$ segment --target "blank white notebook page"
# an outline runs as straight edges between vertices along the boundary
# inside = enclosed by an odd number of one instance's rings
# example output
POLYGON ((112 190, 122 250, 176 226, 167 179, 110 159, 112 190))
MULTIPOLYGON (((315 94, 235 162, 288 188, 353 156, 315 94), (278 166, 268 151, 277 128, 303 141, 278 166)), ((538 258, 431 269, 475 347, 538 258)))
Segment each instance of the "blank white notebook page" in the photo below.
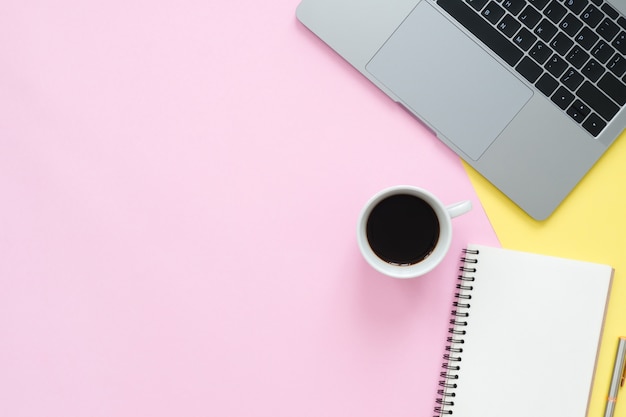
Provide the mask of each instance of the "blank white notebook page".
POLYGON ((460 292, 472 298, 458 300, 462 304, 454 310, 468 317, 454 317, 457 322, 455 340, 451 347, 463 351, 450 354, 462 360, 448 362, 452 366, 458 366, 459 370, 450 370, 447 393, 455 395, 444 399, 453 402, 444 407, 458 417, 535 417, 550 416, 585 417, 593 379, 597 354, 613 272, 610 266, 475 245, 469 245, 468 250, 480 252, 475 255, 468 253, 467 258, 476 259, 477 263, 466 263, 466 267, 477 271, 463 273, 475 281, 459 281, 466 289, 460 292), (469 304, 469 308, 463 309, 463 303, 469 304))

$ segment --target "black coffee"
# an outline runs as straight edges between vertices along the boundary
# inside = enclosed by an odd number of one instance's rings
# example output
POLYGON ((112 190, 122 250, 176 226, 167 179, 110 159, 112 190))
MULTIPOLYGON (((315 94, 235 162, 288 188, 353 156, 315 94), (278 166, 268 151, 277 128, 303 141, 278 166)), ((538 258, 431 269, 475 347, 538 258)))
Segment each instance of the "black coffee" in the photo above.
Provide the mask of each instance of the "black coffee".
POLYGON ((419 262, 426 258, 434 249, 439 237, 439 222, 436 214, 431 206, 419 197, 406 194, 398 194, 386 198, 377 204, 372 210, 366 225, 366 232, 369 245, 377 256, 388 263, 400 265, 411 265, 419 262))

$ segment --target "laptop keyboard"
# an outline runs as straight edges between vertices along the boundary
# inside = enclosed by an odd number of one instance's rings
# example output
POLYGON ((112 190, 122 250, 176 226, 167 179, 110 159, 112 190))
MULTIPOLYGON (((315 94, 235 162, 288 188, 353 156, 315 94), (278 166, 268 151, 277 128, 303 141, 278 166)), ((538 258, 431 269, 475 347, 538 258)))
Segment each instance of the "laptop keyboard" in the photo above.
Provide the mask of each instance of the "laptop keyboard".
POLYGON ((438 4, 449 14, 558 106, 592 135, 596 138, 626 102, 626 19, 603 0, 437 0, 438 4))

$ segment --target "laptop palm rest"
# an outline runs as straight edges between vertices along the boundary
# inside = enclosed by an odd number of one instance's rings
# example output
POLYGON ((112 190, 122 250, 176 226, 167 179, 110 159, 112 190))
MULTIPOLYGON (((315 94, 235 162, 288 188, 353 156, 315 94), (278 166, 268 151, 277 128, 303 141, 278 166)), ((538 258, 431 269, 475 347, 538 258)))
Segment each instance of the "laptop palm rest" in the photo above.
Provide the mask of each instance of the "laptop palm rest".
POLYGON ((369 72, 400 99, 402 103, 471 158, 477 160, 531 97, 532 91, 431 5, 422 0, 365 67, 369 72), (439 42, 430 42, 436 36, 439 42))

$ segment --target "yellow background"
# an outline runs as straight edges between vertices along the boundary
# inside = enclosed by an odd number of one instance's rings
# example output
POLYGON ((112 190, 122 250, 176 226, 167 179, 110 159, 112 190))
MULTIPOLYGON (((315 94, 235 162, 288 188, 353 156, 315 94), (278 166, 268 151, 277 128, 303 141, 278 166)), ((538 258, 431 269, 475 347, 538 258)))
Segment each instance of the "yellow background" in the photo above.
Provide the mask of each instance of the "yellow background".
MULTIPOLYGON (((599 356, 588 416, 603 416, 619 335, 626 335, 626 138, 619 138, 609 150, 551 217, 541 222, 535 221, 523 212, 468 165, 465 166, 503 247, 608 264, 616 268, 599 356)), ((626 417, 626 391, 620 393, 614 417, 626 417)))

